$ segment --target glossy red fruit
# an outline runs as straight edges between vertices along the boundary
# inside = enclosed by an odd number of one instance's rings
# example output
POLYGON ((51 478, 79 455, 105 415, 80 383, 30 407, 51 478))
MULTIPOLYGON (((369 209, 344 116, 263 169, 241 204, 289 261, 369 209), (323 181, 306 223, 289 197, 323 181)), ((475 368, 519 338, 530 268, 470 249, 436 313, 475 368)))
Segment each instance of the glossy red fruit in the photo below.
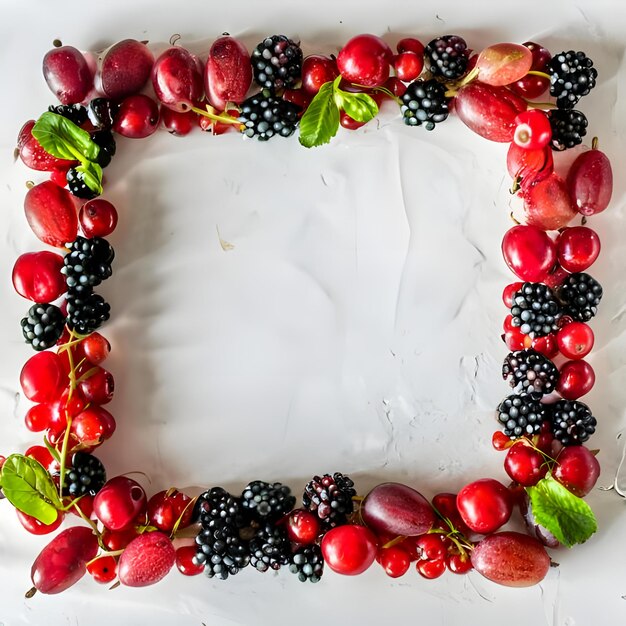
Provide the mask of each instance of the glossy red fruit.
POLYGON ((396 47, 398 53, 408 52, 412 52, 419 55, 423 56, 424 52, 424 46, 421 41, 415 38, 411 37, 407 37, 402 39, 397 42, 396 47))
MULTIPOLYGON (((522 78, 507 87, 526 99, 533 100, 539 97, 547 90, 550 85, 550 78, 528 74, 522 78)), ((532 52, 532 61, 531 70, 545 72, 547 64, 551 59, 551 55, 549 51, 539 44, 532 42, 526 42, 522 44, 532 52)))
MULTIPOLYGON (((440 515, 449 520, 452 524, 455 530, 459 531, 462 535, 468 535, 470 531, 461 518, 456 504, 457 494, 446 492, 435 494, 432 501, 434 507, 440 515)), ((450 529, 448 525, 445 521, 441 520, 437 525, 448 532, 450 529)), ((497 431, 506 438, 507 442, 511 441, 501 431, 497 431)))
POLYGON ((109 98, 115 100, 136 94, 142 89, 149 79, 154 61, 154 57, 148 47, 144 43, 131 39, 126 39, 115 44, 106 52, 102 62, 100 80, 103 93, 109 98))
POLYGON ((193 507, 189 506, 191 499, 188 495, 175 489, 161 491, 155 494, 149 499, 147 507, 148 520, 151 525, 166 533, 170 534, 180 518, 179 528, 184 528, 190 524, 193 513, 193 507))
POLYGON ((115 551, 122 550, 137 536, 137 532, 135 526, 131 526, 125 529, 117 531, 112 531, 106 528, 105 527, 102 533, 102 541, 103 543, 109 551, 115 551))
POLYGON ((28 410, 25 416, 25 426, 32 432, 40 432, 48 428, 50 421, 52 406, 48 403, 41 403, 33 406, 28 410))
POLYGON ((546 232, 535 226, 519 225, 511 228, 505 233, 502 243, 502 250, 505 261, 509 268, 523 281, 536 282, 542 282, 556 263, 556 247, 553 241, 546 232))
POLYGON ((472 530, 477 533, 486 534, 494 532, 509 520, 512 512, 512 498, 508 489, 500 482, 489 478, 474 481, 462 488, 457 495, 457 507, 464 523, 472 530))
POLYGON ((94 332, 81 341, 81 346, 85 356, 92 365, 97 365, 103 362, 108 356, 111 350, 111 346, 108 340, 98 332, 94 332))
POLYGON ((347 575, 357 575, 368 569, 374 561, 377 553, 378 543, 375 535, 367 527, 359 525, 342 525, 325 532, 321 545, 322 555, 327 566, 337 573, 347 575))
POLYGON ((50 470, 58 465, 50 452, 46 447, 39 445, 35 445, 28 448, 24 453, 25 456, 35 459, 38 462, 46 469, 50 470))
MULTIPOLYGON (((78 517, 86 517, 87 519, 91 519, 93 514, 93 506, 94 496, 88 494, 83 496, 78 499, 73 501, 73 506, 69 507, 69 512, 70 512, 78 517)), ((69 504, 69 498, 68 501, 64 500, 64 504, 69 504)))
POLYGON ((35 120, 29 120, 23 126, 19 132, 18 137, 17 146, 21 160, 28 167, 35 170, 42 171, 66 170, 77 162, 75 161, 56 158, 44 150, 40 143, 32 134, 32 129, 35 124, 35 120))
POLYGON ((442 558, 437 560, 418 560, 416 563, 416 569, 421 576, 427 579, 435 579, 443 575, 446 569, 446 558, 442 558))
POLYGON ((64 247, 65 243, 75 240, 78 230, 78 220, 73 198, 69 191, 60 187, 51 181, 44 181, 31 188, 26 194, 24 202, 24 207, 26 218, 35 235, 43 242, 55 247, 64 247))
POLYGON ((481 136, 492 141, 501 142, 512 142, 515 128, 515 119, 518 114, 526 110, 527 106, 525 101, 503 87, 495 87, 476 81, 470 83, 459 91, 455 99, 455 110, 460 119, 472 130, 481 136))
POLYGON ((402 81, 407 82, 411 82, 419 77, 423 69, 424 63, 423 55, 419 55, 413 52, 406 51, 396 55, 393 60, 393 66, 397 77, 402 81))
POLYGON ((569 359, 582 359, 592 350, 594 343, 594 334, 591 328, 586 324, 582 322, 571 322, 560 329, 556 335, 559 350, 563 355, 569 359))
POLYGON ((510 448, 505 458, 504 465, 504 469, 511 478, 520 485, 526 487, 536 485, 547 473, 548 467, 543 457, 538 451, 523 443, 518 443, 510 448))
POLYGON ((54 594, 62 592, 77 582, 86 573, 86 563, 95 557, 99 548, 97 539, 90 527, 76 526, 67 529, 58 534, 40 553, 36 559, 31 569, 31 577, 33 584, 38 591, 44 594, 54 594))
POLYGON ((97 367, 95 371, 79 383, 79 388, 85 400, 89 403, 100 405, 106 404, 112 400, 114 393, 114 379, 112 374, 103 368, 97 367))
POLYGON ((194 576, 203 573, 204 569, 204 565, 195 563, 194 558, 197 550, 195 546, 181 546, 176 551, 176 566, 179 572, 186 576, 194 576))
POLYGON ((220 111, 225 110, 228 102, 240 104, 244 101, 252 81, 252 68, 249 54, 244 44, 231 36, 224 36, 219 38, 212 44, 205 68, 204 81, 206 94, 210 104, 220 111))
POLYGON ((164 578, 176 562, 176 552, 168 536, 157 531, 141 535, 130 542, 120 557, 118 564, 118 575, 120 582, 124 585, 132 587, 141 587, 154 584, 164 578))
POLYGON ((13 268, 12 277, 13 286, 18 294, 37 303, 50 303, 60 297, 66 290, 65 278, 61 271, 63 264, 63 257, 53 252, 47 251, 24 253, 17 259, 13 268))
POLYGON ((530 150, 517 145, 516 143, 512 142, 507 153, 507 168, 510 175, 516 181, 523 187, 537 181, 544 179, 553 172, 554 165, 551 147, 547 146, 542 149, 530 150))
POLYGON ((92 404, 79 413, 73 418, 71 426, 71 433, 78 442, 90 446, 95 446, 99 445, 113 434, 115 427, 115 421, 112 415, 107 411, 96 404, 92 404), (112 419, 113 425, 110 424, 112 419))
POLYGON ((590 216, 603 211, 607 208, 612 195, 613 177, 610 161, 604 153, 597 149, 592 149, 580 154, 573 163, 567 175, 567 186, 578 212, 586 216, 590 216))
POLYGON ((559 380, 556 387, 556 391, 564 398, 568 400, 575 400, 586 394, 592 389, 595 382, 595 374, 593 369, 590 364, 583 360, 570 360, 562 365, 559 372, 559 380))
POLYGON ((599 237, 595 231, 585 226, 574 226, 563 230, 559 235, 556 241, 558 260, 561 266, 566 270, 573 273, 585 271, 593 264, 599 255, 601 249, 601 245, 599 237))
POLYGON ((515 442, 508 437, 501 431, 495 431, 492 436, 492 445, 496 451, 502 451, 511 447, 515 442))
POLYGON ((93 77, 90 67, 82 53, 72 46, 62 46, 48 51, 43 59, 43 71, 45 80, 48 86, 61 103, 65 105, 83 102, 93 85, 93 77))
POLYGON ((532 109, 519 114, 515 119, 516 126, 514 136, 514 143, 523 148, 529 150, 541 150, 548 146, 552 136, 552 130, 548 116, 542 111, 538 109, 532 109))
POLYGON ((474 568, 482 575, 493 582, 510 587, 525 587, 535 585, 544 579, 550 567, 550 558, 539 540, 522 533, 506 531, 494 534, 487 537, 477 544, 471 554, 471 561, 474 568))
POLYGON ((524 349, 526 345, 526 341, 527 337, 519 328, 514 328, 510 330, 505 332, 502 336, 504 342, 510 351, 514 351, 524 349))
POLYGON ((25 396, 34 402, 50 402, 56 399, 61 392, 63 383, 63 374, 60 360, 57 354, 49 351, 43 351, 32 356, 24 365, 20 374, 20 383, 25 396))
POLYGON ((337 58, 337 66, 341 75, 346 81, 368 87, 382 86, 389 76, 390 65, 393 57, 393 52, 386 42, 374 35, 368 34, 363 34, 354 37, 347 42, 340 52, 337 58))
POLYGON ((481 82, 493 86, 499 87, 510 84, 524 77, 531 68, 533 58, 530 50, 522 45, 511 43, 497 43, 482 50, 477 58, 475 67, 479 70, 478 78, 481 82))
POLYGON ((435 514, 428 500, 417 491, 405 485, 389 482, 376 486, 368 493, 361 506, 361 515, 365 524, 377 533, 385 533, 401 536, 415 536, 428 532, 435 523, 435 514))
POLYGON ((306 509, 298 509, 291 512, 287 519, 287 533, 291 541, 303 545, 308 545, 316 541, 320 533, 320 521, 318 517, 306 509))
POLYGON ((558 230, 568 225, 577 214, 564 180, 554 172, 544 179, 537 181, 523 187, 524 211, 524 220, 527 225, 535 226, 543 230, 558 230))
POLYGON ((411 560, 409 555, 406 550, 396 546, 380 549, 378 553, 377 558, 383 569, 388 576, 392 578, 397 578, 402 576, 408 571, 411 560))
MULTIPOLYGON (((513 298, 516 293, 520 290, 523 285, 523 282, 515 282, 506 286, 503 291, 502 298, 503 302, 506 307, 510 309, 513 305, 513 298)), ((508 331, 509 329, 504 328, 508 331)))
POLYGON ((559 351, 556 338, 554 334, 550 334, 542 337, 535 337, 531 338, 527 335, 524 344, 524 348, 531 348, 547 357, 551 359, 557 355, 559 351))
POLYGON ((302 90, 311 97, 317 94, 322 85, 327 82, 335 80, 339 74, 336 61, 324 55, 315 54, 305 57, 302 66, 302 90))
MULTIPOLYGON (((567 271, 562 268, 557 264, 545 278, 544 281, 547 286, 554 290, 560 287, 569 274, 567 271)), ((561 324, 565 323, 566 319, 564 315, 559 322, 561 324)), ((568 319, 571 321, 571 318, 568 319)))
POLYGON ((190 111, 195 104, 201 100, 204 92, 203 75, 204 69, 200 60, 194 55, 180 46, 173 46, 163 52, 156 60, 152 68, 152 84, 156 95, 160 102, 166 107, 179 112, 190 111))
POLYGON ((401 98, 407 90, 407 86, 398 78, 394 76, 390 76, 382 87, 389 90, 396 98, 401 98))
POLYGON ((582 498, 586 496, 594 487, 599 477, 601 469, 598 461, 594 454, 581 444, 577 446, 567 446, 562 449, 556 459, 557 463, 552 472, 552 476, 560 483, 577 496, 582 498))
POLYGON ((448 570, 455 574, 462 575, 467 573, 473 569, 473 568, 469 554, 449 554, 446 558, 446 563, 448 570))
POLYGON ((153 134, 158 128, 160 117, 158 104, 151 98, 144 94, 137 94, 124 99, 116 116, 113 127, 114 131, 125 137, 136 139, 144 138, 153 134))
POLYGON ((118 214, 113 204, 108 201, 101 198, 97 198, 85 202, 80 209, 78 217, 81 228, 85 236, 89 238, 96 237, 106 237, 114 231, 117 225, 118 219, 118 214))
POLYGON ((425 534, 417 538, 416 543, 418 553, 421 559, 426 560, 439 560, 444 558, 447 552, 446 546, 441 535, 437 534, 425 534))
POLYGON ((140 512, 145 511, 147 501, 145 492, 139 483, 125 476, 118 476, 109 480, 97 494, 94 501, 94 511, 97 517, 107 529, 115 531, 124 529, 132 524, 133 520, 138 516, 140 512))
POLYGON ((98 558, 90 562, 87 566, 87 571, 93 578, 97 582, 101 584, 106 584, 112 582, 117 577, 117 562, 115 557, 106 555, 98 558))
POLYGON ((36 535, 41 535, 48 534, 55 531, 61 524, 65 514, 58 512, 56 520, 50 524, 45 524, 37 519, 17 509, 15 509, 18 518, 23 527, 30 533, 36 535))
POLYGON ((197 114, 192 111, 184 112, 175 111, 167 107, 163 107, 161 110, 161 122, 163 126, 170 134, 181 137, 189 134, 196 125, 197 114))

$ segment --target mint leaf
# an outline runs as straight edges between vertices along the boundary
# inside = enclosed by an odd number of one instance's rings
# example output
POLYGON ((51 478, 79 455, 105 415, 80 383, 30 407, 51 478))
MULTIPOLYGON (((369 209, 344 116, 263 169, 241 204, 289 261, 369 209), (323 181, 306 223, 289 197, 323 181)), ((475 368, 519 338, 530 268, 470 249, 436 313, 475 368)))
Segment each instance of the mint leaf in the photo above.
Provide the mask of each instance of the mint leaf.
POLYGON ((45 524, 51 524, 57 519, 58 511, 62 506, 55 486, 50 475, 42 465, 34 459, 18 454, 13 454, 7 458, 0 472, 0 485, 6 498, 19 510, 37 519, 45 524))
POLYGON ((369 95, 365 93, 353 93, 344 91, 336 87, 334 91, 335 102, 338 108, 344 110, 346 114, 356 121, 363 123, 368 122, 378 114, 378 106, 374 99, 369 95))
POLYGON ((593 512, 587 503, 583 499, 576 496, 548 474, 547 476, 534 486, 527 489, 534 516, 537 523, 543 526, 555 536, 564 546, 571 547, 578 543, 585 543, 597 529, 597 522, 593 512))
POLYGON ((46 152, 57 158, 84 161, 96 161, 99 153, 100 148, 91 138, 88 132, 82 129, 68 119, 58 114, 50 112, 45 112, 39 117, 32 130, 32 134, 42 146, 46 152))
POLYGON ((333 136, 335 136, 339 127, 339 110, 333 98, 333 82, 329 81, 323 85, 315 96, 306 110, 300 121, 300 133, 299 140, 302 145, 309 148, 321 145, 328 143, 333 136))
POLYGON ((102 194, 103 190, 102 185, 102 170, 99 164, 90 161, 86 161, 76 167, 77 172, 81 172, 83 175, 83 179, 86 185, 94 192, 98 195, 102 194))

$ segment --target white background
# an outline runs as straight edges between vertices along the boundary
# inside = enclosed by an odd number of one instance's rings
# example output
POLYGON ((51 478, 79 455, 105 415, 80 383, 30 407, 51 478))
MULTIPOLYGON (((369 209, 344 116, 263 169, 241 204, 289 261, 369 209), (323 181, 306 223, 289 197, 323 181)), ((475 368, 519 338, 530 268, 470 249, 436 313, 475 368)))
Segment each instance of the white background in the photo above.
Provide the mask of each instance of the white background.
MULTIPOLYGON (((306 152, 294 138, 262 144, 231 135, 216 138, 198 133, 181 140, 161 132, 146 141, 119 140, 119 155, 107 171, 106 195, 120 210, 120 225, 111 239, 117 254, 114 277, 100 290, 112 304, 113 316, 105 331, 115 348, 109 362, 118 390, 110 408, 118 421, 118 434, 98 451, 111 475, 134 471, 150 493, 172 486, 194 489, 220 484, 236 492, 252 479, 281 480, 298 492, 313 474, 341 471, 355 477, 360 494, 384 480, 401 480, 430 496, 488 475, 505 481, 501 456, 490 448, 494 408, 508 390, 498 374, 506 350, 500 340, 502 287, 511 280, 498 251, 512 207, 504 162, 506 146, 486 143, 453 118, 431 133, 403 126, 392 106, 385 106, 379 121, 356 133, 342 132, 330 147, 306 152), (216 232, 235 247, 223 251, 216 232)), ((175 32, 195 52, 205 55, 212 40, 225 31, 241 38, 250 49, 267 34, 283 33, 302 40, 304 52, 335 53, 348 38, 363 31, 382 35, 392 45, 403 36, 463 35, 474 50, 498 41, 539 41, 553 51, 582 48, 594 59, 601 75, 597 89, 580 105, 613 164, 617 180, 611 208, 590 223, 600 233, 604 252, 591 273, 605 285, 605 296, 594 324, 596 347, 591 360, 599 380, 587 399, 600 423, 591 447, 600 448, 601 486, 613 483, 622 453, 619 437, 624 427, 625 227, 623 164, 626 127, 624 44, 626 13, 620 2, 424 3, 394 1, 375 6, 353 1, 304 3, 255 2, 0 2, 0 299, 0 455, 20 451, 40 439, 22 426, 28 403, 19 396, 18 371, 31 352, 20 340, 19 320, 29 307, 12 289, 9 273, 19 253, 45 248, 28 229, 21 210, 26 180, 44 180, 12 159, 15 139, 22 122, 36 117, 54 100, 41 76, 41 59, 55 38, 84 50, 98 50, 124 38, 146 39, 159 51, 175 32)), ((389 580, 377 566, 356 579, 327 573, 320 585, 303 585, 287 572, 262 575, 248 569, 227 582, 171 575, 154 588, 106 590, 86 578, 62 596, 25 599, 31 562, 48 539, 26 535, 6 502, 0 503, 0 624, 214 624, 367 624, 394 623, 579 626, 624 624, 626 617, 626 533, 624 504, 614 492, 595 491, 589 497, 601 529, 586 545, 552 553, 559 565, 539 587, 523 590, 500 588, 475 574, 425 581, 412 571, 398 581, 389 580)))

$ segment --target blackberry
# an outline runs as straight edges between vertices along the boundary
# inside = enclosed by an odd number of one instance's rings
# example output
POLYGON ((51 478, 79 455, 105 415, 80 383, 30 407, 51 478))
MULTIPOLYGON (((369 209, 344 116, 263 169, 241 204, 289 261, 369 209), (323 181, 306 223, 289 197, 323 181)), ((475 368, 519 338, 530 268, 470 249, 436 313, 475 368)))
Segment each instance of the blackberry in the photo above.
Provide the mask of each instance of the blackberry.
POLYGON ((222 519, 215 518, 209 520, 207 524, 202 526, 201 530, 196 537, 197 550, 194 559, 197 564, 203 565, 205 574, 210 578, 217 577, 223 580, 227 579, 229 575, 234 575, 249 564, 250 560, 249 549, 247 543, 239 537, 237 529, 222 519))
POLYGON ((503 432, 511 439, 516 439, 523 436, 532 436, 539 433, 544 422, 550 420, 550 412, 548 406, 541 403, 530 395, 520 394, 512 394, 503 400, 497 408, 497 419, 503 427, 503 432))
POLYGON ((76 197, 88 200, 97 197, 98 194, 89 187, 85 181, 84 174, 83 172, 78 170, 77 167, 72 167, 67 170, 66 177, 69 191, 76 197))
POLYGON ((466 71, 468 62, 468 54, 467 45, 464 39, 456 35, 444 35, 429 42, 424 51, 425 57, 429 62, 431 74, 436 77, 440 76, 446 79, 456 79, 461 77, 466 71))
POLYGON ((265 141, 276 135, 287 137, 293 134, 297 126, 300 107, 292 103, 273 96, 266 90, 245 100, 241 106, 241 113, 239 118, 245 127, 244 134, 249 137, 257 137, 258 140, 265 141))
POLYGON ((313 583, 319 582, 323 574, 324 562, 320 547, 314 544, 297 549, 290 557, 289 571, 297 575, 301 582, 309 581, 313 583))
POLYGON ((199 520, 203 526, 207 526, 212 519, 217 519, 221 520, 230 526, 239 529, 247 525, 248 521, 245 510, 242 506, 241 499, 235 497, 221 487, 214 487, 199 496, 194 509, 194 519, 199 520))
POLYGON ((349 477, 337 472, 332 475, 316 476, 306 485, 303 497, 303 507, 316 514, 327 528, 345 524, 348 516, 354 511, 353 498, 356 494, 353 481, 349 477))
POLYGON ((249 544, 250 560, 251 565, 261 572, 265 572, 269 569, 278 570, 282 565, 286 565, 289 561, 291 556, 291 545, 285 529, 274 525, 270 523, 266 523, 259 528, 256 534, 249 544))
POLYGON ((78 293, 71 291, 66 295, 67 303, 67 315, 66 322, 69 328, 81 335, 87 335, 99 328, 103 322, 109 319, 110 315, 110 305, 99 295, 89 291, 78 293))
POLYGON ((561 285, 558 293, 563 305, 564 314, 569 316, 578 321, 587 322, 596 315, 598 306, 602 298, 603 292, 602 286, 593 277, 586 273, 582 272, 568 275, 561 285))
POLYGON ((265 39, 256 46, 251 56, 251 60, 255 82, 263 89, 269 89, 273 92, 294 86, 299 80, 301 76, 303 54, 299 44, 283 35, 275 35, 265 39))
POLYGON ((436 124, 445 120, 449 113, 448 108, 449 98, 445 98, 446 86, 434 79, 426 80, 419 79, 409 84, 402 98, 403 103, 401 107, 404 123, 410 126, 419 126, 423 124, 426 130, 433 130, 436 124))
POLYGON ((571 148, 582 143, 588 124, 587 118, 582 112, 572 109, 568 110, 560 109, 552 109, 548 114, 552 132, 551 146, 554 151, 561 151, 571 148))
POLYGON ((534 283, 526 282, 514 295, 511 309, 512 325, 520 328, 521 332, 532 337, 538 337, 547 335, 558 330, 557 322, 561 315, 561 308, 552 290, 543 283, 534 283))
POLYGON ((545 68, 550 75, 550 94, 555 97, 557 107, 563 109, 572 109, 577 103, 581 97, 587 95, 596 85, 597 71, 593 66, 593 61, 586 56, 584 52, 571 50, 561 52, 553 56, 545 68))
POLYGON ((586 404, 576 401, 560 400, 553 405, 552 416, 552 429, 554 438, 560 441, 564 446, 579 445, 583 443, 589 439, 590 435, 594 433, 597 421, 586 404))
POLYGON ((116 143, 111 130, 103 129, 91 133, 91 139, 99 146, 100 150, 97 159, 98 164, 103 168, 108 166, 116 152, 116 143))
POLYGON ((87 121, 88 117, 87 110, 81 104, 73 104, 71 105, 51 105, 48 107, 48 111, 65 117, 78 126, 82 126, 87 121))
POLYGON ((249 511, 252 516, 259 520, 275 521, 288 512, 295 506, 296 498, 292 495, 289 487, 278 482, 272 484, 262 481, 252 481, 244 490, 241 497, 242 501, 242 506, 249 511))
POLYGON ((115 118, 120 107, 120 104, 106 98, 99 98, 91 99, 87 108, 87 114, 90 121, 96 128, 103 129, 110 129, 113 125, 115 118))
POLYGON ((77 497, 88 494, 93 496, 102 488, 106 481, 106 473, 105 468, 101 461, 96 457, 85 452, 79 451, 74 454, 72 458, 72 467, 68 469, 65 480, 64 490, 69 496, 77 497))
POLYGON ((551 360, 533 349, 527 349, 509 353, 505 359, 502 370, 503 379, 508 379, 510 385, 516 393, 527 394, 536 399, 540 399, 544 395, 553 391, 558 380, 559 374, 558 370, 551 360))
POLYGON ((111 264, 115 256, 113 248, 106 239, 100 237, 86 238, 79 235, 75 241, 67 244, 69 251, 64 258, 64 266, 61 271, 66 277, 67 288, 77 294, 90 291, 92 287, 96 286, 112 275, 111 264))
POLYGON ((44 303, 34 305, 29 309, 27 317, 23 318, 21 322, 22 331, 25 339, 34 349, 38 351, 45 350, 54 346, 62 335, 65 324, 65 318, 60 310, 57 306, 50 304, 44 303))

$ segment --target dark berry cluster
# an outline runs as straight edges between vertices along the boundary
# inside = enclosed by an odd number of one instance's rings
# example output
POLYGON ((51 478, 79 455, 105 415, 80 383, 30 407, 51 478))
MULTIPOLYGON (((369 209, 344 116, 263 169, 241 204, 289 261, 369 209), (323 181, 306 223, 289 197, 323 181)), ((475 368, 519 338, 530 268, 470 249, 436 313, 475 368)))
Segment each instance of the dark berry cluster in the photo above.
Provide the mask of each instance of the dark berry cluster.
POLYGON ((249 98, 243 102, 239 119, 244 125, 244 134, 249 137, 255 137, 262 142, 268 140, 275 136, 288 137, 294 133, 298 123, 300 107, 292 103, 271 95, 269 91, 266 90, 249 98))
POLYGON ((436 77, 440 76, 446 79, 456 79, 462 77, 467 68, 469 52, 465 40, 461 37, 457 35, 445 35, 432 40, 428 43, 424 51, 425 57, 428 61, 431 74, 436 77))
POLYGON ((299 81, 301 75, 303 55, 300 45, 283 35, 274 35, 265 39, 255 47, 251 56, 251 60, 255 82, 262 88, 276 91, 292 87, 299 81))
POLYGON ((401 111, 404 123, 410 126, 418 126, 423 125, 428 130, 433 130, 436 124, 446 120, 449 113, 448 104, 450 99, 446 97, 446 86, 434 79, 426 80, 419 79, 409 84, 402 98, 401 111))

